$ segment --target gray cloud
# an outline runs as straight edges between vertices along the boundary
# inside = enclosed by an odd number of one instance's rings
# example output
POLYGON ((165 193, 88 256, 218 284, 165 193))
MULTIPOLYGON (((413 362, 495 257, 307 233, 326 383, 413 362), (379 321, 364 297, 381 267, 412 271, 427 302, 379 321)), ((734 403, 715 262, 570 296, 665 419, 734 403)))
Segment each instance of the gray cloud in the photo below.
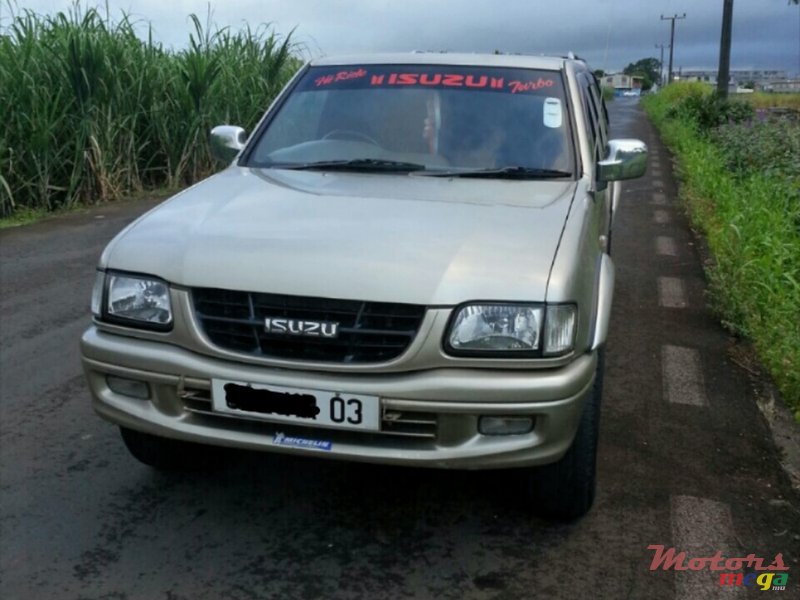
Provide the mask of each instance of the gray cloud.
MULTIPOLYGON (((718 60, 722 0, 461 0, 227 0, 210 0, 216 24, 238 28, 247 23, 271 22, 283 34, 296 27, 295 39, 304 44, 310 55, 386 51, 405 51, 417 49, 489 52, 495 50, 536 54, 573 51, 585 57, 593 66, 613 71, 641 58, 659 55, 654 45, 669 40, 669 24, 659 16, 687 12, 687 18, 676 23, 675 66, 715 68, 718 60)), ((788 5, 787 0, 735 0, 732 63, 733 68, 777 68, 800 73, 800 7, 788 5)), ((194 12, 204 19, 208 8, 208 0, 108 0, 112 15, 124 10, 151 22, 158 40, 175 48, 185 45, 191 28, 187 15, 194 12)), ((18 6, 43 12, 68 9, 71 0, 26 0, 18 6)))

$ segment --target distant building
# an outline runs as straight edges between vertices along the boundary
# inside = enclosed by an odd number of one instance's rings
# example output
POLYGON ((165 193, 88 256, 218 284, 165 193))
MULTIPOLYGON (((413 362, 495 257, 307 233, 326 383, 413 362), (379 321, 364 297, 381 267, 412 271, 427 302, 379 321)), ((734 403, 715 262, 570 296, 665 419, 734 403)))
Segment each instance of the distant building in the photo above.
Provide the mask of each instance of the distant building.
MULTIPOLYGON (((729 88, 732 92, 750 83, 757 89, 767 90, 773 83, 787 80, 787 75, 786 71, 780 70, 757 70, 733 69, 730 71, 729 88)), ((675 78, 686 81, 700 81, 715 86, 717 85, 718 70, 682 70, 675 78)))
POLYGON ((800 93, 800 79, 791 80, 787 79, 782 81, 773 81, 763 87, 764 91, 780 93, 800 93))
POLYGON ((602 86, 613 88, 615 91, 615 95, 621 95, 632 92, 638 95, 641 93, 643 78, 639 76, 617 73, 604 75, 601 79, 602 86))

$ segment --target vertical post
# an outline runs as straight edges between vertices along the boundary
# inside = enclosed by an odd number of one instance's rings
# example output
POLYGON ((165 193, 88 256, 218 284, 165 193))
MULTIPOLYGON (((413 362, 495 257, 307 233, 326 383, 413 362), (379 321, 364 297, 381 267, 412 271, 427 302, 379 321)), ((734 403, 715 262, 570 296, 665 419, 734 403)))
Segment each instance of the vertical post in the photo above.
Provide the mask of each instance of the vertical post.
POLYGON ((686 19, 686 13, 683 13, 680 17, 676 14, 671 17, 665 17, 661 14, 661 20, 671 20, 670 48, 669 59, 669 64, 667 78, 667 83, 671 83, 673 79, 672 73, 673 65, 674 34, 675 32, 675 20, 686 19))
POLYGON ((717 96, 723 99, 727 98, 728 92, 728 86, 730 75, 730 58, 732 39, 732 28, 733 0, 724 0, 719 63, 717 82, 717 96))
POLYGON ((658 83, 661 88, 665 85, 664 80, 664 49, 667 45, 663 44, 656 44, 655 47, 660 49, 659 74, 659 79, 658 83))

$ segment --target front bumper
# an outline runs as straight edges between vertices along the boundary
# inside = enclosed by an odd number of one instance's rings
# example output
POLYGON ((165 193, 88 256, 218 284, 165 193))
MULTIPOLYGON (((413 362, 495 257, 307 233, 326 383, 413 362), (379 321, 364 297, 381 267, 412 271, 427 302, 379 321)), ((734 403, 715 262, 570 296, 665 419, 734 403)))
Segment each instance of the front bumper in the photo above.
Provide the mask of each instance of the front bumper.
POLYGON ((399 373, 340 373, 294 370, 251 365, 200 355, 172 345, 111 334, 90 326, 81 339, 82 362, 93 398, 93 407, 101 416, 121 426, 160 436, 195 442, 246 449, 294 453, 369 462, 449 468, 479 469, 517 467, 545 464, 560 459, 573 441, 587 395, 591 393, 596 367, 596 353, 583 354, 564 367, 544 370, 516 370, 445 368, 399 373), (212 378, 308 389, 341 389, 350 393, 379 396, 383 414, 388 417, 379 433, 307 427, 228 417, 211 411, 210 394, 212 378), (478 433, 478 418, 484 415, 532 417, 536 422, 531 433, 503 436, 488 436, 478 433), (143 400, 112 392, 106 380, 110 375, 149 383, 150 399, 143 400), (273 438, 277 433, 330 442, 329 451, 276 445, 273 438), (424 430, 390 430, 398 415, 411 415, 410 423, 426 423, 424 430))

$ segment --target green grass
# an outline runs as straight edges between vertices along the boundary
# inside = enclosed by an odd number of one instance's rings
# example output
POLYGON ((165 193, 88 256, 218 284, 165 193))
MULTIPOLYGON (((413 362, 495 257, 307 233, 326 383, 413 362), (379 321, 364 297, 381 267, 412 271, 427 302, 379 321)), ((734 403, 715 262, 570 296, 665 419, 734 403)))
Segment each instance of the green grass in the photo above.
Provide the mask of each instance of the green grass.
MULTIPOLYGON (((19 207, 9 216, 0 218, 0 229, 8 229, 33 224, 48 218, 65 215, 78 214, 86 214, 93 207, 87 204, 73 204, 68 206, 65 205, 51 210, 47 210, 43 208, 33 209, 25 207, 19 207)), ((148 200, 153 201, 162 201, 179 192, 182 188, 154 188, 129 194, 119 199, 115 206, 128 202, 136 202, 148 200)))
POLYGON ((699 90, 675 84, 643 101, 645 108, 678 159, 682 197, 694 225, 704 233, 716 261, 708 270, 711 302, 724 324, 732 331, 751 340, 761 361, 770 373, 796 417, 800 420, 800 184, 793 161, 800 157, 790 148, 778 158, 758 161, 771 146, 783 148, 785 143, 798 144, 800 124, 787 120, 772 125, 755 123, 728 124, 706 131, 680 110, 681 102, 699 90), (788 166, 785 171, 764 168, 762 163, 773 164, 784 156, 788 166), (779 139, 751 143, 756 136, 784 135, 789 142, 779 139), (746 132, 751 141, 737 146, 732 140, 740 140, 746 132), (742 155, 754 160, 741 160, 742 155))
POLYGON ((214 166, 208 148, 208 132, 215 124, 238 124, 250 130, 278 92, 300 66, 290 34, 282 37, 264 25, 234 33, 227 29, 210 30, 193 15, 194 31, 185 50, 170 52, 149 37, 138 39, 132 22, 124 15, 116 21, 94 9, 75 6, 71 12, 45 16, 27 11, 15 14, 0 37, 0 182, 0 218, 26 210, 47 211, 82 203, 102 202, 147 189, 187 185, 213 172, 214 166))
POLYGON ((11 216, 0 218, 0 229, 5 229, 30 224, 38 221, 45 217, 48 213, 45 209, 33 209, 25 207, 15 209, 11 216))
POLYGON ((742 94, 742 98, 749 103, 755 108, 759 109, 772 108, 788 108, 800 110, 800 93, 772 93, 756 92, 751 94, 742 94))

